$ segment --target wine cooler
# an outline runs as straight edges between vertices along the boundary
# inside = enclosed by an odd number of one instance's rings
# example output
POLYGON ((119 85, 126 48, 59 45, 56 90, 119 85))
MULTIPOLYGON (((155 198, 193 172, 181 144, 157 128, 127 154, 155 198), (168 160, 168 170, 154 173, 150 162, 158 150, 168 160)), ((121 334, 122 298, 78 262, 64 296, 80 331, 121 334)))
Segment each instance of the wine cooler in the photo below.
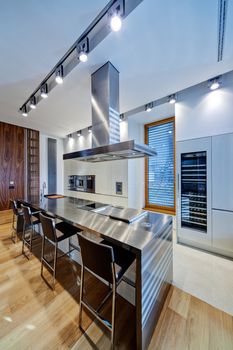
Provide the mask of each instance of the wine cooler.
POLYGON ((207 244, 211 243, 211 138, 201 138, 196 140, 182 141, 177 143, 177 170, 178 174, 177 193, 177 216, 178 222, 177 226, 178 230, 178 240, 184 240, 184 244, 188 241, 197 242, 207 244))
POLYGON ((197 152, 187 153, 181 154, 181 226, 200 230, 207 233, 207 193, 206 189, 207 181, 206 156, 206 151, 201 152, 197 152))

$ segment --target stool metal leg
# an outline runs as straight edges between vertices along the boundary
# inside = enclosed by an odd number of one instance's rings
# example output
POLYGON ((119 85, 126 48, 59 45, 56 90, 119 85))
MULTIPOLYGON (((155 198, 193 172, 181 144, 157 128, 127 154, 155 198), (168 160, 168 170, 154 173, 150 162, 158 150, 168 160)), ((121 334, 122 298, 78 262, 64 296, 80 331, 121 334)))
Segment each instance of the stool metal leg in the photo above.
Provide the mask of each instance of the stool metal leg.
POLYGON ((56 276, 56 272, 57 258, 57 250, 58 246, 57 241, 54 246, 55 246, 54 255, 54 260, 53 275, 53 289, 55 289, 56 276))
POLYGON ((41 276, 43 276, 43 266, 44 252, 45 238, 45 237, 43 234, 42 240, 42 244, 41 259, 41 276))
POLYGON ((22 241, 22 254, 25 254, 24 250, 25 238, 25 231, 26 227, 25 229, 26 224, 25 226, 25 220, 23 226, 22 241))
POLYGON ((112 350, 114 349, 115 335, 115 321, 116 305, 116 283, 114 279, 113 282, 113 286, 112 290, 113 288, 112 305, 112 322, 111 339, 111 348, 112 350))
POLYGON ((80 293, 80 297, 79 312, 79 327, 81 327, 82 317, 82 303, 83 297, 84 281, 84 267, 82 264, 81 271, 81 278, 80 293))

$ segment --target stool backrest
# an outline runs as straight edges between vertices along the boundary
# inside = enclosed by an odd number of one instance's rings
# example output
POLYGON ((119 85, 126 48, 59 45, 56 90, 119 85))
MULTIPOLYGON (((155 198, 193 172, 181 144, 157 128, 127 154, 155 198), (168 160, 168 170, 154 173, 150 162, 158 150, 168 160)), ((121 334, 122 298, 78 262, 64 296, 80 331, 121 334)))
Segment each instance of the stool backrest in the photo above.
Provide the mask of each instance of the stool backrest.
POLYGON ((14 214, 17 215, 18 215, 18 210, 17 205, 15 200, 10 200, 10 206, 13 211, 14 214))
POLYGON ((41 213, 40 214, 40 221, 41 223, 44 236, 49 240, 53 242, 56 242, 57 240, 56 232, 55 221, 54 219, 45 215, 41 213))
POLYGON ((78 239, 81 253, 82 261, 83 266, 100 277, 104 279, 112 284, 115 277, 114 256, 113 248, 109 246, 99 243, 93 241, 79 234, 78 235, 78 239))
POLYGON ((23 215, 25 224, 28 225, 32 225, 32 216, 30 207, 26 206, 25 206, 22 204, 21 206, 23 211, 23 215))

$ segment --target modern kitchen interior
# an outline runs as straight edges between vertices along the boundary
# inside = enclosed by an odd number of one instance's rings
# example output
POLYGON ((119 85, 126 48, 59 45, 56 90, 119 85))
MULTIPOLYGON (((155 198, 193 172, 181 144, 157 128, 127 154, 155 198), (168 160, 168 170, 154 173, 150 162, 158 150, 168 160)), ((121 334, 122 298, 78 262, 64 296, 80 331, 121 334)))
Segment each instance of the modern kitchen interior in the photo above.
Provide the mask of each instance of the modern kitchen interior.
POLYGON ((0 22, 1 31, 0 132, 0 349, 134 350, 203 350, 233 350, 233 44, 233 0, 180 1, 164 0, 29 1, 1 1, 0 22))

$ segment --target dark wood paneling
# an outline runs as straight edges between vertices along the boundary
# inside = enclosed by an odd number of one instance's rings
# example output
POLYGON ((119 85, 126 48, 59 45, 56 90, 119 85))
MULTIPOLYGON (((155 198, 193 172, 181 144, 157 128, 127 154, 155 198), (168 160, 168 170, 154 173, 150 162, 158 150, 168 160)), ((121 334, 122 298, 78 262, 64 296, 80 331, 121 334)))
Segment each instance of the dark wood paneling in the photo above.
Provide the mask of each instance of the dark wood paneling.
POLYGON ((4 210, 9 208, 9 200, 12 198, 20 198, 24 197, 24 177, 25 167, 24 158, 25 147, 24 128, 9 124, 0 122, 0 210, 4 210), (14 188, 9 189, 10 181, 14 181, 14 188))
POLYGON ((39 131, 34 130, 30 129, 27 129, 27 197, 33 202, 37 202, 39 198, 40 184, 40 177, 39 179, 40 171, 39 146, 39 131))

